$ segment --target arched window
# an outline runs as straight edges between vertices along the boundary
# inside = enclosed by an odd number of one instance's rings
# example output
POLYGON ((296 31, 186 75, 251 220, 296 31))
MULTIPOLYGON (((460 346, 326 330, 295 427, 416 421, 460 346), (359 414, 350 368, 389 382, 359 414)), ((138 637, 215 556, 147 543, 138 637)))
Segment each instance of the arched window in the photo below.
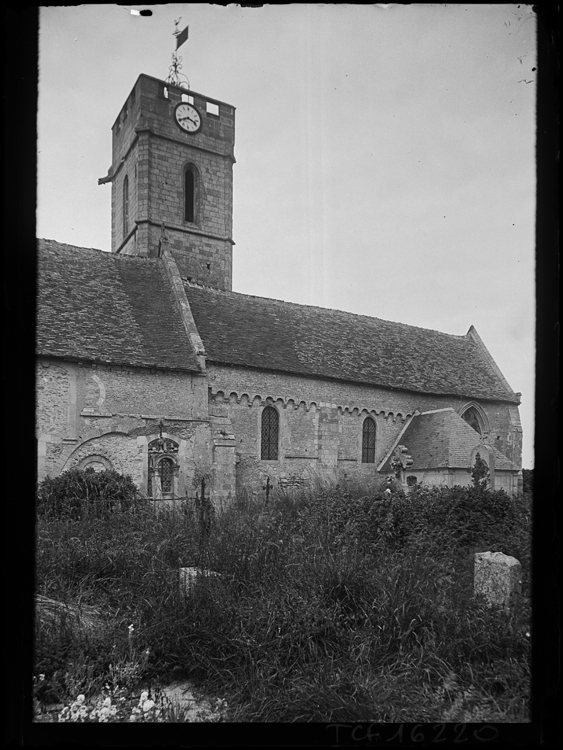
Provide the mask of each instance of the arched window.
POLYGON ((160 437, 150 442, 148 446, 148 463, 147 496, 156 499, 174 497, 177 493, 177 480, 179 471, 178 456, 178 444, 169 438, 160 437))
POLYGON ((474 407, 471 407, 462 414, 462 418, 479 434, 483 434, 483 426, 481 417, 478 412, 474 407))
POLYGON ((363 423, 362 440, 362 463, 375 463, 375 446, 376 428, 375 421, 370 417, 366 417, 363 423))
POLYGON ((268 406, 262 411, 261 432, 261 460, 278 460, 279 424, 279 415, 275 408, 268 406))
POLYGON ((193 223, 195 222, 196 184, 196 175, 193 167, 187 166, 184 172, 184 220, 193 223))
POLYGON ((128 176, 126 175, 124 179, 123 186, 123 237, 125 238, 127 235, 129 224, 129 185, 128 176))

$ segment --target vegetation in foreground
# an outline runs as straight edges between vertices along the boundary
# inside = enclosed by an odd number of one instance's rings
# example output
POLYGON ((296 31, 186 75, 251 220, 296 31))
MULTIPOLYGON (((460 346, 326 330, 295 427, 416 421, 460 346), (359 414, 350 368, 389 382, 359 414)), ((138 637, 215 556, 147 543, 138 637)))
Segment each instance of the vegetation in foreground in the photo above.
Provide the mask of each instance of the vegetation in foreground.
POLYGON ((531 506, 529 493, 516 498, 482 488, 416 489, 411 494, 342 482, 293 495, 271 494, 268 501, 243 498, 208 524, 200 524, 200 509, 184 505, 180 513, 155 512, 151 503, 138 496, 131 481, 112 472, 73 471, 39 487, 36 572, 39 601, 36 623, 34 686, 37 720, 82 721, 162 721, 221 720, 243 722, 529 722, 530 670, 530 548, 531 506), (523 595, 516 610, 506 614, 472 597, 473 553, 490 549, 515 556, 523 566, 523 595), (222 700, 196 715, 169 703, 158 687, 182 678, 222 700), (199 566, 222 574, 198 577, 187 593, 180 591, 178 568, 199 566), (60 704, 57 714, 42 714, 46 704, 60 704))

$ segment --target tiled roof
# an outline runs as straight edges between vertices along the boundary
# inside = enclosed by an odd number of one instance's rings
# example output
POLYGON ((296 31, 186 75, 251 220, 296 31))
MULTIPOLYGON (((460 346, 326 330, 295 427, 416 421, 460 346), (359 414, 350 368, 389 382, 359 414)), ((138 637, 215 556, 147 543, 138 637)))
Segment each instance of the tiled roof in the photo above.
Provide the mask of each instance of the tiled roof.
MULTIPOLYGON (((414 417, 398 441, 407 448, 407 452, 414 459, 410 471, 446 468, 469 468, 471 463, 471 452, 479 443, 480 435, 452 409, 445 409, 440 411, 425 413, 414 417)), ((496 470, 517 470, 516 466, 493 446, 496 470)), ((382 467, 383 472, 391 471, 389 458, 382 467)))
POLYGON ((475 340, 468 336, 457 336, 417 327, 344 312, 217 290, 186 283, 185 287, 195 321, 211 362, 246 366, 312 376, 324 377, 427 393, 454 395, 519 403, 518 397, 508 389, 475 340))
MULTIPOLYGON (((518 396, 511 391, 480 344, 472 336, 458 336, 344 312, 212 289, 186 283, 185 287, 195 321, 210 362, 243 366, 355 382, 395 389, 520 403, 518 396)), ((200 370, 161 260, 118 255, 58 243, 50 240, 39 240, 37 350, 39 354, 109 363, 196 371, 200 370)))
POLYGON ((36 349, 38 354, 96 362, 193 371, 199 371, 198 363, 192 350, 162 262, 156 259, 120 256, 92 249, 67 245, 48 240, 38 240, 38 285, 36 349))

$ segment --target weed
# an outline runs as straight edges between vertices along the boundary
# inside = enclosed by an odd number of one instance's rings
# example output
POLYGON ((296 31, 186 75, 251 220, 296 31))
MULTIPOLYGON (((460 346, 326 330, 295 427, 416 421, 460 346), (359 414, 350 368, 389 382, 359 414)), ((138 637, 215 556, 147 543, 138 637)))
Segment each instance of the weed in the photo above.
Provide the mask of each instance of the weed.
MULTIPOLYGON (((411 494, 387 493, 381 483, 363 485, 341 477, 300 493, 271 492, 268 505, 249 496, 222 512, 202 517, 202 506, 157 514, 143 502, 100 515, 41 513, 37 529, 37 580, 41 595, 61 605, 50 618, 45 607, 36 624, 35 698, 38 703, 65 702, 67 719, 81 721, 88 702, 88 721, 141 721, 158 709, 163 721, 194 721, 194 712, 168 703, 155 692, 139 705, 140 682, 163 683, 180 673, 207 691, 226 697, 232 721, 528 721, 530 639, 529 584, 531 519, 527 500, 480 488, 417 488, 411 494), (522 563, 525 595, 514 610, 505 614, 473 598, 473 551, 479 548, 514 554, 522 563), (180 591, 179 567, 195 567, 202 562, 221 576, 197 576, 188 592, 180 591)), ((223 712, 209 710, 204 721, 216 720, 223 712)))

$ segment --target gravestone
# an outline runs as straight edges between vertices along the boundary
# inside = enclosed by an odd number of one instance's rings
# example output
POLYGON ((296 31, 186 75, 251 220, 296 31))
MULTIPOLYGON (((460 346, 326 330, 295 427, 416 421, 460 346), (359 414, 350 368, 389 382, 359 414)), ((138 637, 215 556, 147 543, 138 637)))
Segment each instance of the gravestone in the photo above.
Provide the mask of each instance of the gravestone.
POLYGON ((475 553, 474 574, 474 593, 483 595, 489 605, 494 605, 506 608, 513 607, 521 593, 521 586, 522 570, 520 562, 515 558, 500 552, 488 552, 475 553))
POLYGON ((179 569, 180 587, 181 593, 188 594, 190 590, 195 583, 196 579, 202 577, 220 577, 221 574, 211 570, 194 567, 184 567, 179 569))

